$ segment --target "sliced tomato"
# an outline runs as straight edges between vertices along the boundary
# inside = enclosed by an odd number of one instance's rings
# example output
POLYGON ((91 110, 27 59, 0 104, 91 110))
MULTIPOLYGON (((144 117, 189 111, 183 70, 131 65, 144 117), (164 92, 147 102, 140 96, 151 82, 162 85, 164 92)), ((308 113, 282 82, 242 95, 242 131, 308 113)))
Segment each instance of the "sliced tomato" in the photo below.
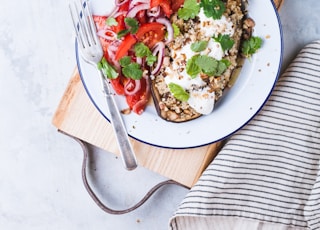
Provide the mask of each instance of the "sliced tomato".
POLYGON ((150 90, 147 88, 149 87, 147 83, 145 78, 143 78, 140 80, 141 86, 139 90, 139 91, 132 95, 126 95, 126 99, 127 103, 132 111, 140 115, 144 110, 149 100, 150 96, 150 90))
POLYGON ((145 10, 142 10, 138 12, 136 16, 137 19, 140 24, 141 25, 147 23, 148 20, 147 15, 145 10))
MULTIPOLYGON (((96 27, 98 31, 103 29, 105 26, 106 21, 107 17, 105 16, 98 16, 94 15, 93 17, 96 27)), ((109 43, 106 39, 99 37, 105 56, 107 59, 106 54, 108 49, 109 43)))
POLYGON ((173 12, 173 13, 178 11, 180 7, 184 4, 184 0, 174 0, 173 2, 172 0, 171 8, 173 12))
MULTIPOLYGON (((170 18, 170 17, 172 13, 171 2, 171 0, 151 0, 150 3, 150 8, 151 8, 155 7, 160 6, 163 11, 168 18, 170 18)), ((172 0, 174 1, 176 0, 172 0)))
MULTIPOLYGON (((115 32, 117 33, 121 31, 122 30, 126 29, 126 26, 124 21, 125 17, 125 15, 123 14, 121 14, 114 19, 117 21, 117 25, 115 26, 111 26, 111 29, 115 32)), ((130 1, 127 1, 127 2, 119 6, 118 12, 127 12, 129 9, 129 5, 130 1)))
POLYGON ((122 81, 122 77, 120 76, 116 77, 118 78, 112 79, 110 81, 112 86, 116 93, 116 94, 120 95, 124 95, 124 87, 122 81))
POLYGON ((137 41, 137 40, 133 35, 129 34, 127 34, 124 38, 119 46, 117 52, 116 50, 115 59, 118 61, 127 54, 130 49, 137 41))
POLYGON ((137 39, 141 42, 142 42, 146 45, 151 49, 156 43, 163 40, 165 35, 165 27, 163 24, 155 22, 151 22, 149 23, 148 23, 141 25, 136 34, 137 39))

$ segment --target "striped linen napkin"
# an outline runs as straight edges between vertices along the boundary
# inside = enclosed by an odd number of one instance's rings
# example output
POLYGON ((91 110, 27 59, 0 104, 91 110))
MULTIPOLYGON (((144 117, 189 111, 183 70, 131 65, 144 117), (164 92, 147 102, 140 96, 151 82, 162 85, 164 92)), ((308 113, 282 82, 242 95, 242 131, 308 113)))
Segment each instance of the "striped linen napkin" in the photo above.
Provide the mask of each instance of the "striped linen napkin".
POLYGON ((242 129, 232 136, 214 160, 204 172, 198 182, 187 195, 170 221, 170 230, 198 230, 261 229, 282 229, 320 229, 320 39, 305 46, 280 78, 272 94, 263 109, 242 129))

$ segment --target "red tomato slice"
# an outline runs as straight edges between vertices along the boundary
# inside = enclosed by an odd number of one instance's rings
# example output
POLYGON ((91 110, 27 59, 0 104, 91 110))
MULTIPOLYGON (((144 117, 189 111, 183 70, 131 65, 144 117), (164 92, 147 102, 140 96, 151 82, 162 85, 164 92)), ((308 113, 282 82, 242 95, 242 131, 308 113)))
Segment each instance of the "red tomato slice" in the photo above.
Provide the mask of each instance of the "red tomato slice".
POLYGON ((112 86, 116 93, 116 94, 120 95, 124 95, 124 87, 122 82, 122 78, 123 77, 119 76, 115 79, 111 79, 110 81, 112 86))
POLYGON ((171 8, 173 12, 177 12, 182 5, 184 4, 184 0, 174 0, 171 5, 171 8))
MULTIPOLYGON (((112 30, 116 33, 120 32, 122 30, 126 29, 126 26, 124 21, 125 17, 126 16, 122 14, 120 15, 119 16, 115 18, 117 22, 117 25, 115 26, 111 26, 111 30, 112 30)), ((127 1, 127 2, 123 4, 119 7, 118 12, 127 12, 129 9, 129 5, 130 1, 127 1)))
POLYGON ((146 79, 142 78, 140 81, 141 83, 141 87, 139 91, 132 95, 126 95, 126 99, 127 103, 132 111, 140 115, 144 110, 149 100, 150 96, 150 90, 148 89, 149 85, 147 84, 146 79))
POLYGON ((140 42, 142 42, 146 45, 151 49, 156 43, 164 39, 165 33, 165 27, 163 24, 155 22, 150 22, 152 23, 148 23, 141 25, 136 34, 136 36, 140 42))
POLYGON ((151 0, 150 3, 150 8, 151 8, 155 7, 160 6, 167 17, 170 18, 170 17, 172 13, 171 4, 171 0, 151 0))
POLYGON ((129 34, 127 34, 124 38, 123 40, 119 46, 117 52, 116 50, 115 59, 118 61, 127 54, 130 49, 137 41, 137 40, 133 35, 129 34))

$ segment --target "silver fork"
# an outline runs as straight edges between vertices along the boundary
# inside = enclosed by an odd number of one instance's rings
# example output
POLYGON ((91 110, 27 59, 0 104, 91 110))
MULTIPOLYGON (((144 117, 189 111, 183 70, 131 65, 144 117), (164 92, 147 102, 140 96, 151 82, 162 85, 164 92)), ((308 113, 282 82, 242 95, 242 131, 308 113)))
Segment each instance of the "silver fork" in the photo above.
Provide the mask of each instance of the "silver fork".
POLYGON ((107 105, 109 110, 111 123, 115 134, 120 151, 121 157, 123 161, 124 165, 127 170, 132 170, 137 167, 137 163, 135 155, 133 150, 125 127, 118 108, 115 102, 110 86, 109 82, 104 75, 97 65, 101 60, 103 56, 103 52, 101 44, 99 39, 96 33, 96 29, 90 9, 88 1, 78 0, 69 5, 70 11, 71 16, 76 34, 77 41, 80 52, 83 59, 90 64, 95 66, 99 73, 101 81, 102 87, 103 92, 106 98, 107 105))

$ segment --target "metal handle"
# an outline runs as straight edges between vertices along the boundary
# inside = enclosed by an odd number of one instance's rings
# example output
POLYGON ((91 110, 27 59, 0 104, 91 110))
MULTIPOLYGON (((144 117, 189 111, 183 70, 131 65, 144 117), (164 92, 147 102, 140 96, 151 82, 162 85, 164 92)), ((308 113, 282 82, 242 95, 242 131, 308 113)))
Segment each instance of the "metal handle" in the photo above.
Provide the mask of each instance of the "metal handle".
POLYGON ((120 151, 121 157, 123 161, 124 165, 127 170, 132 170, 136 168, 137 167, 137 163, 135 155, 130 141, 119 110, 115 102, 113 94, 110 89, 110 85, 109 84, 106 80, 102 72, 99 70, 100 75, 103 89, 105 96, 110 115, 110 121, 114 131, 116 138, 120 151))

